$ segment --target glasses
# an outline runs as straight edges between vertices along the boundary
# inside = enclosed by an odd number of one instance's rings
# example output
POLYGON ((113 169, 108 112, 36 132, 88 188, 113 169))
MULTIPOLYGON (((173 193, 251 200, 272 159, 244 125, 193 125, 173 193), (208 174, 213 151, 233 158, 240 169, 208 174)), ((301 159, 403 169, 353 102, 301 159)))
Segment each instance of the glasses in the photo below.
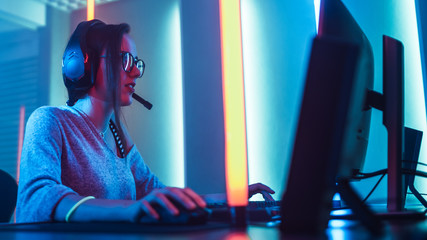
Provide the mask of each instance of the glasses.
POLYGON ((143 60, 142 59, 138 59, 138 57, 133 57, 133 55, 131 53, 122 51, 124 52, 121 52, 122 60, 122 66, 124 71, 129 73, 130 72, 132 71, 134 66, 136 66, 138 69, 140 74, 139 74, 138 78, 140 78, 143 76, 145 69, 145 64, 143 60))
MULTIPOLYGON (((132 54, 128 52, 122 51, 120 54, 122 58, 122 67, 124 71, 128 73, 132 71, 134 66, 135 66, 138 68, 139 72, 138 78, 140 78, 143 76, 145 69, 145 64, 143 60, 138 58, 139 57, 133 57, 133 55, 132 54)), ((99 57, 104 58, 107 56, 103 55, 105 56, 101 56, 99 57)))

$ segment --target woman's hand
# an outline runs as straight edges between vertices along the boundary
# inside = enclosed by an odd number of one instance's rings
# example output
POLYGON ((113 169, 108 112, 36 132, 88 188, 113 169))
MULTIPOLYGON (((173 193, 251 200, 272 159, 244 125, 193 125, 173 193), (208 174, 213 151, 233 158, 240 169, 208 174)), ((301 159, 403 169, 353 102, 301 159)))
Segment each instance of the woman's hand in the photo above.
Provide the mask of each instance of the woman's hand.
MULTIPOLYGON (((254 195, 259 193, 263 195, 263 198, 267 201, 274 201, 274 200, 270 194, 274 194, 276 192, 267 186, 261 183, 255 183, 257 184, 252 184, 248 186, 248 199, 252 197, 254 195)), ((224 204, 227 200, 227 195, 224 193, 217 193, 215 194, 207 194, 203 196, 206 202, 211 203, 215 203, 224 202, 224 204)))
POLYGON ((152 191, 147 195, 139 201, 143 210, 146 213, 155 219, 159 219, 159 215, 156 211, 153 205, 156 204, 165 209, 172 215, 178 215, 179 213, 178 207, 172 202, 178 203, 190 211, 198 207, 205 208, 206 204, 205 202, 199 195, 189 188, 166 187, 161 189, 156 189, 152 191))
MULTIPOLYGON (((143 198, 137 201, 129 200, 94 199, 86 201, 73 211, 68 221, 74 222, 109 221, 124 221, 137 222, 141 220, 141 218, 147 215, 158 220, 160 217, 153 206, 156 204, 165 209, 172 215, 178 215, 179 213, 178 207, 175 204, 181 205, 185 208, 191 210, 200 207, 204 208, 206 205, 205 201, 197 194, 192 190, 188 188, 180 189, 182 188, 167 187, 160 189, 155 189, 143 198)), ((77 195, 66 195, 59 203, 55 210, 54 216, 54 220, 59 221, 64 221, 67 214, 74 205, 84 197, 77 195)))
POLYGON ((257 184, 253 184, 249 185, 248 190, 248 197, 250 198, 254 195, 259 193, 263 195, 264 200, 269 201, 274 201, 273 197, 270 195, 275 193, 276 192, 269 187, 261 183, 255 183, 257 184))

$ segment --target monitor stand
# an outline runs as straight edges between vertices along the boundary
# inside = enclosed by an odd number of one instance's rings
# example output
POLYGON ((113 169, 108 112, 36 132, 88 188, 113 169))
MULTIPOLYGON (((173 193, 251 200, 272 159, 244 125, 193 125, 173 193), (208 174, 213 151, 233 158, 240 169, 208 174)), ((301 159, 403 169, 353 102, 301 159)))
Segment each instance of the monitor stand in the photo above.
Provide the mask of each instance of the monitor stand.
MULTIPOLYGON (((399 40, 383 35, 383 94, 370 90, 368 91, 367 106, 375 108, 383 112, 383 123, 387 130, 387 142, 388 146, 387 161, 387 172, 388 176, 387 183, 387 213, 382 215, 393 218, 395 215, 401 218, 405 216, 410 218, 421 217, 417 214, 425 214, 404 210, 407 188, 404 182, 404 168, 403 161, 406 157, 404 157, 404 144, 408 144, 406 154, 413 157, 408 158, 414 160, 414 155, 418 159, 419 150, 421 139, 416 147, 416 140, 409 133, 404 127, 404 65, 403 58, 404 54, 403 45, 399 40)), ((406 182, 410 185, 411 189, 415 189, 413 186, 413 179, 409 178, 406 182)))
POLYGON ((415 177, 414 173, 417 167, 422 138, 423 132, 411 128, 405 127, 405 150, 403 156, 404 161, 402 162, 403 169, 408 171, 404 178, 405 194, 405 198, 406 196, 408 187, 411 192, 426 209, 427 207, 427 202, 421 195, 415 187, 414 184, 415 177))
POLYGON ((422 132, 417 130, 405 127, 404 136, 405 141, 403 157, 403 161, 400 161, 402 174, 406 176, 403 179, 403 185, 404 191, 401 196, 402 202, 402 207, 398 211, 393 209, 392 210, 388 204, 386 212, 372 212, 360 199, 351 186, 348 179, 341 179, 337 180, 337 191, 348 206, 353 212, 352 216, 341 216, 338 218, 358 218, 368 229, 373 230, 379 225, 376 222, 377 217, 384 220, 400 219, 421 220, 426 219, 426 212, 424 211, 408 210, 403 207, 406 201, 407 188, 411 191, 424 207, 427 208, 427 201, 423 198, 414 185, 415 174, 421 145, 422 136, 422 132))
POLYGON ((409 188, 411 191, 424 207, 427 208, 427 201, 423 198, 414 185, 415 176, 421 144, 422 136, 422 132, 411 128, 405 127, 404 130, 404 148, 405 150, 402 155, 402 160, 399 165, 401 166, 402 181, 403 189, 402 198, 402 208, 397 211, 390 211, 389 207, 389 212, 380 214, 381 218, 392 219, 397 218, 402 219, 402 218, 415 220, 420 219, 426 219, 425 211, 409 210, 405 209, 404 206, 406 201, 407 189, 409 188))
POLYGON ((414 175, 418 158, 421 141, 422 133, 418 131, 404 127, 404 83, 403 44, 397 40, 387 36, 383 36, 383 95, 372 90, 368 90, 366 103, 368 108, 373 107, 383 112, 383 123, 387 130, 387 145, 388 143, 387 168, 388 179, 387 186, 387 211, 384 213, 373 213, 360 199, 351 187, 347 179, 339 179, 337 183, 338 191, 345 202, 353 211, 352 217, 359 219, 370 231, 375 232, 375 229, 379 226, 378 219, 393 219, 397 218, 416 219, 425 219, 425 212, 405 210, 405 204, 407 189, 408 187, 422 204, 427 208, 427 203, 414 187, 414 175), (405 172, 413 171, 404 178, 403 176, 405 172), (403 160, 410 161, 410 164, 405 164, 403 160), (404 146, 406 150, 404 155, 404 146))
MULTIPOLYGON (((401 77, 391 76, 384 73, 385 77, 384 82, 384 95, 371 90, 368 91, 367 102, 368 106, 383 111, 383 122, 387 129, 388 133, 388 165, 387 172, 388 176, 387 193, 387 211, 374 214, 383 219, 389 220, 392 219, 425 219, 425 211, 420 211, 408 210, 404 209, 408 187, 425 208, 427 208, 427 201, 419 194, 414 185, 415 174, 421 144, 422 132, 411 128, 403 127, 403 72, 400 72, 401 77)), ((400 65, 403 69, 403 63, 395 64, 391 67, 386 64, 391 64, 389 59, 388 63, 385 63, 385 67, 396 69, 396 65, 400 65)), ((384 45, 388 41, 393 41, 394 45, 399 44, 394 40, 384 36, 384 45)), ((401 48, 402 46, 393 46, 393 48, 401 48)), ((355 200, 347 199, 344 201, 357 201, 355 200)), ((398 58, 402 57, 403 53, 400 53, 398 58)), ((403 49, 398 50, 403 52, 403 49)), ((352 204, 345 202, 349 205, 352 204)), ((395 56, 390 58, 396 58, 395 56)))
POLYGON ((337 180, 337 191, 340 195, 340 196, 353 212, 352 215, 362 223, 371 233, 376 234, 381 234, 383 229, 383 224, 380 220, 359 197, 351 186, 348 179, 342 178, 337 180))

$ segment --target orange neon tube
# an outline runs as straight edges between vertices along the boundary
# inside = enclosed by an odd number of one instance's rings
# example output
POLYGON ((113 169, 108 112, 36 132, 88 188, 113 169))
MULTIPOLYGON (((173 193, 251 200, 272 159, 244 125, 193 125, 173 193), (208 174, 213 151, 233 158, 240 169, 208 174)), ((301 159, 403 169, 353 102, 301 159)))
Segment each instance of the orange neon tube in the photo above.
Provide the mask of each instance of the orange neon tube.
POLYGON ((241 26, 240 0, 219 0, 221 38, 222 72, 223 95, 225 138, 225 157, 227 201, 230 206, 246 206, 248 201, 248 183, 246 129, 244 91, 241 26))
POLYGON ((94 19, 95 11, 95 0, 87 0, 87 21, 94 19))

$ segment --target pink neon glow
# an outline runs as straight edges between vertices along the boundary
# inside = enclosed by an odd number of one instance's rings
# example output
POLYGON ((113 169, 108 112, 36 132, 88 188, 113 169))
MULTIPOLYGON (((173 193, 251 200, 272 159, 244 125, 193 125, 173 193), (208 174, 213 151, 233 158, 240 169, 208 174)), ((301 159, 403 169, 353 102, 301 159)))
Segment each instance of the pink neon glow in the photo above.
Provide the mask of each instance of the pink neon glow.
POLYGON ((24 136, 25 120, 25 106, 21 106, 20 108, 19 121, 18 144, 17 157, 16 179, 17 183, 19 183, 20 165, 21 155, 23 143, 24 136))

